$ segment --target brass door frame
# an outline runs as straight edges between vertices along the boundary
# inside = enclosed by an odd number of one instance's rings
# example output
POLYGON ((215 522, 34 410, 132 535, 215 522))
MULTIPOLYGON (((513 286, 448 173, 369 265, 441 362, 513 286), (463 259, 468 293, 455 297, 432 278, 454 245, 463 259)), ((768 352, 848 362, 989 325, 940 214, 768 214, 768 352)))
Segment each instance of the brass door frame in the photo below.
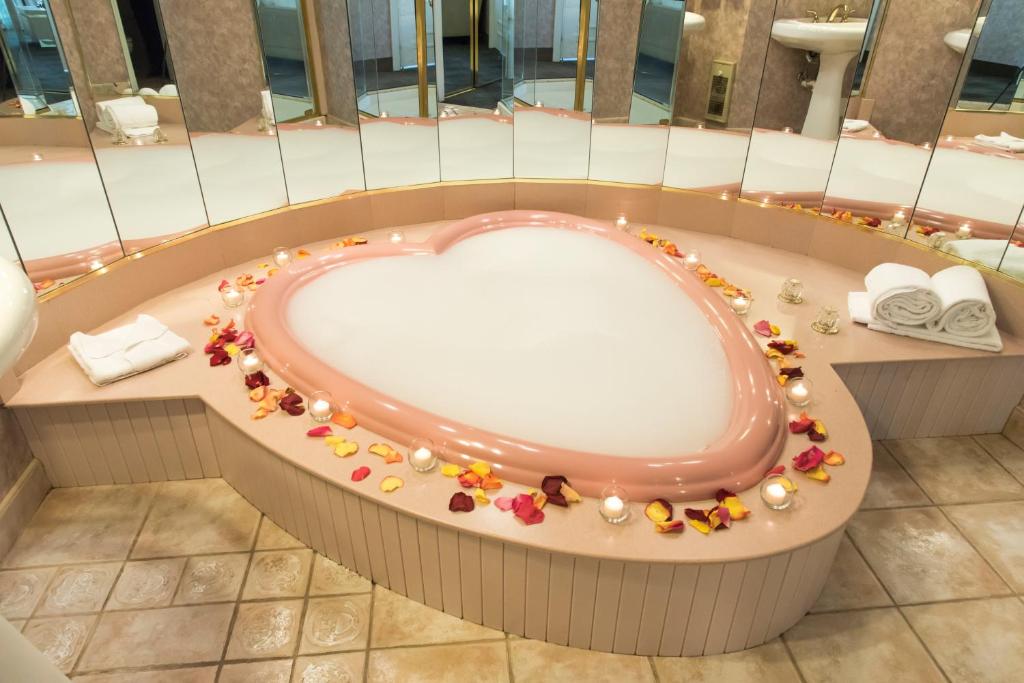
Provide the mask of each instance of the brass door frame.
POLYGON ((429 95, 428 76, 427 53, 426 18, 426 0, 414 0, 416 35, 417 64, 418 80, 417 84, 418 94, 419 116, 423 118, 429 118, 429 104, 428 99, 429 95))
POLYGON ((591 0, 580 0, 579 24, 577 50, 577 55, 574 110, 583 112, 584 108, 586 76, 587 55, 589 46, 589 32, 591 0))

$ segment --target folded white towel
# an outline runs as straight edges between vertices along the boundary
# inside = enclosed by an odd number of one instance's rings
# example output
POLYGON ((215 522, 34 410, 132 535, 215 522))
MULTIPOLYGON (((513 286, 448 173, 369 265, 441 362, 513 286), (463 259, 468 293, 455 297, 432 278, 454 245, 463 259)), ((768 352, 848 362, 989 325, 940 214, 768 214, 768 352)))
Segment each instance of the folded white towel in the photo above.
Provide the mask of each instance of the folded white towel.
POLYGON ((154 106, 147 104, 134 106, 118 107, 110 109, 111 116, 117 128, 124 132, 129 137, 152 135, 159 122, 158 110, 154 106))
POLYGON ((159 89, 159 95, 164 96, 169 96, 178 97, 178 90, 175 84, 171 83, 163 86, 159 89))
POLYGON ((268 88, 261 91, 262 114, 269 124, 272 124, 276 123, 271 92, 268 88))
POLYGON ((1024 139, 1009 134, 1004 131, 998 136, 976 135, 975 140, 981 144, 1016 153, 1020 153, 1024 152, 1024 139))
POLYGON ((140 96, 155 96, 159 94, 155 89, 147 87, 139 89, 138 94, 140 96))
POLYGON ((97 102, 95 106, 97 115, 97 126, 103 130, 110 133, 115 133, 117 129, 117 125, 113 118, 112 110, 116 108, 139 106, 146 106, 145 100, 139 96, 130 96, 97 102))
POLYGON ((986 336, 996 323, 996 315, 984 279, 976 269, 965 265, 960 265, 944 269, 932 277, 932 284, 942 303, 942 312, 939 318, 926 322, 925 327, 932 332, 943 331, 959 337, 977 338, 986 336))
POLYGON ((843 132, 859 132, 866 129, 870 124, 870 122, 866 120, 856 119, 845 119, 842 126, 843 132))
POLYGON ((929 275, 918 268, 894 263, 885 263, 877 266, 868 273, 865 280, 872 318, 880 322, 907 325, 920 325, 938 316, 941 310, 941 301, 933 289, 929 275))
POLYGON ((140 314, 135 322, 97 335, 88 335, 78 332, 71 335, 68 346, 70 352, 94 384, 101 386, 145 371, 187 355, 191 350, 189 343, 151 316, 140 314))
POLYGON ((994 352, 999 352, 1004 348, 997 328, 993 327, 983 336, 977 337, 965 337, 938 331, 932 331, 920 326, 911 326, 875 324, 869 324, 868 329, 902 336, 978 350, 994 352))

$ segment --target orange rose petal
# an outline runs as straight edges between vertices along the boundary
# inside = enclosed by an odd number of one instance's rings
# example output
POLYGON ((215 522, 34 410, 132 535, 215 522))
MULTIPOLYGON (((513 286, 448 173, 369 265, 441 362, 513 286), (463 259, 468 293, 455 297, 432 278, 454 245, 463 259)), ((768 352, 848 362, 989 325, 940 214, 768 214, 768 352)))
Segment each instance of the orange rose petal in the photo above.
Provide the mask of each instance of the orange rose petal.
POLYGON ((305 249, 301 248, 297 250, 296 255, 297 258, 305 258, 311 256, 310 252, 305 249))
POLYGON ((397 462, 401 461, 401 456, 393 447, 385 443, 373 443, 368 449, 369 453, 385 458, 385 463, 397 462), (394 460, 395 456, 398 456, 398 460, 394 460))
POLYGON ((655 530, 659 533, 682 533, 685 528, 685 521, 680 519, 675 519, 656 523, 655 524, 655 530))
POLYGON ((403 456, 396 451, 391 452, 385 458, 385 464, 390 464, 399 463, 403 461, 403 456))
POLYGON ((260 420, 266 417, 270 413, 262 407, 259 407, 251 416, 251 420, 260 420))
POLYGON ((331 420, 334 423, 347 429, 351 429, 358 425, 354 416, 346 412, 337 412, 332 415, 331 420))
POLYGON ((673 506, 668 500, 658 498, 652 501, 646 505, 644 510, 645 516, 653 522, 657 523, 669 521, 673 519, 673 506))
POLYGON ((563 482, 558 490, 568 503, 578 503, 582 502, 582 496, 570 486, 567 483, 563 482))
POLYGON ((846 463, 845 456, 835 451, 830 451, 824 456, 823 461, 826 465, 833 466, 840 466, 846 463))
POLYGON ((219 325, 221 319, 217 314, 212 314, 202 321, 204 325, 211 326, 219 325))
POLYGON ((267 271, 267 275, 268 277, 272 277, 276 275, 279 271, 279 268, 274 267, 276 268, 272 268, 267 271))
POLYGON ((392 492, 404 486, 404 482, 401 478, 394 476, 387 476, 380 482, 380 490, 386 493, 392 492))
POLYGON ((548 500, 548 496, 543 492, 539 492, 538 494, 534 496, 534 506, 538 509, 543 509, 546 504, 548 500))
POLYGON ((495 490, 503 488, 503 484, 499 478, 492 474, 489 474, 481 478, 479 486, 486 490, 495 490))
POLYGON ((466 488, 475 488, 480 486, 484 478, 469 470, 466 470, 457 476, 460 485, 466 488))
POLYGON ((804 472, 805 476, 811 479, 825 483, 830 481, 831 477, 825 469, 823 465, 820 464, 812 469, 804 472))

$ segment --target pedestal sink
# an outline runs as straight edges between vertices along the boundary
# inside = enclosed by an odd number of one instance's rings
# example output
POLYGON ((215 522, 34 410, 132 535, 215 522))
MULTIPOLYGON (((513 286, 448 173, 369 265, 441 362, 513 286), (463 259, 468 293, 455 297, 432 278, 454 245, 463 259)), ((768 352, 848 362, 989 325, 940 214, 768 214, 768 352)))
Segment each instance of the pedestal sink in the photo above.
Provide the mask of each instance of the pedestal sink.
POLYGON ((27 347, 35 332, 37 323, 36 295, 32 284, 19 266, 0 256, 0 377, 7 374, 27 347))
POLYGON ((809 18, 779 20, 774 22, 771 37, 786 47, 818 53, 820 57, 819 68, 802 131, 803 135, 823 139, 834 139, 838 136, 841 113, 842 89, 846 69, 850 61, 860 51, 867 25, 866 19, 851 19, 838 23, 816 22, 809 18))
POLYGON ((705 27, 706 22, 704 17, 696 13, 685 10, 682 33, 684 37, 692 33, 702 31, 705 27))
POLYGON ((984 24, 986 17, 981 17, 976 22, 974 29, 966 28, 948 32, 944 37, 944 43, 951 49, 960 54, 965 52, 973 33, 975 35, 979 34, 984 24))

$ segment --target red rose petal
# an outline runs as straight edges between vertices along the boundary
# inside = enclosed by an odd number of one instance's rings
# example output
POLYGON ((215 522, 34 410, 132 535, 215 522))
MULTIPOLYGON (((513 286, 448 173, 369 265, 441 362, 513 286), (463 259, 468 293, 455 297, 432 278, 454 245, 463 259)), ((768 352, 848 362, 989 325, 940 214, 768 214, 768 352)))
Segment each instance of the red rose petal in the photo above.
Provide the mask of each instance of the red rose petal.
POLYGON ((371 473, 371 468, 364 466, 360 466, 362 467, 357 468, 352 472, 351 477, 352 481, 361 481, 367 478, 371 473))
POLYGON ((331 427, 328 425, 324 425, 315 427, 308 430, 306 434, 310 437, 323 437, 331 435, 333 433, 331 427))
POLYGON ((770 476, 782 475, 786 469, 785 465, 777 465, 765 473, 764 477, 766 478, 770 476))
POLYGON ((475 502, 472 496, 470 496, 462 492, 455 492, 452 496, 449 502, 449 510, 453 512, 469 512, 475 510, 475 502))
POLYGON ((268 386, 270 383, 269 377, 261 371, 257 371, 257 372, 249 374, 245 376, 245 386, 250 389, 255 389, 262 386, 268 386))
POLYGON ((494 500, 494 504, 496 508, 502 511, 508 511, 513 509, 514 503, 514 498, 505 496, 503 497, 499 497, 494 500))
POLYGON ((793 465, 794 469, 803 472, 812 470, 820 464, 826 455, 821 449, 816 446, 812 447, 802 452, 793 458, 793 465))

